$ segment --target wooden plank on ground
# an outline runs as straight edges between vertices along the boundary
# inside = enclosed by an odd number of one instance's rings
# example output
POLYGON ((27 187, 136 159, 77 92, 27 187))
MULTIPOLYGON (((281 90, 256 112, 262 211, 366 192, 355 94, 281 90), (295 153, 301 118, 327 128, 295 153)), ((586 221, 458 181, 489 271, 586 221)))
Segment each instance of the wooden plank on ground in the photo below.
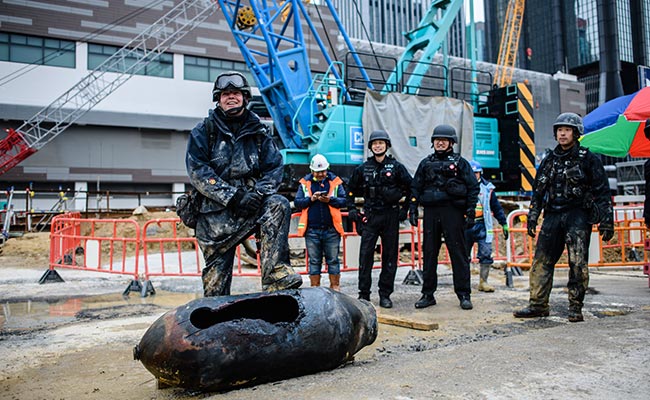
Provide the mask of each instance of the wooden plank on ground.
POLYGON ((378 315, 378 322, 384 324, 398 326, 407 328, 411 329, 429 331, 438 329, 439 327, 438 323, 429 323, 391 316, 382 315, 378 315))

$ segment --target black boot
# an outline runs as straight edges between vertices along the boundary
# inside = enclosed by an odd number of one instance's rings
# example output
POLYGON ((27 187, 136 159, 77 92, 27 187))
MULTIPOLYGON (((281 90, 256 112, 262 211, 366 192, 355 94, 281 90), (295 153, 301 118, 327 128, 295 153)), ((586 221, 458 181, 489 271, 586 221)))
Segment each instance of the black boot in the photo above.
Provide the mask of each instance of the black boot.
POLYGON ((570 307, 568 317, 568 321, 571 322, 580 322, 584 321, 584 318, 580 308, 575 307, 570 307))
POLYGON ((415 308, 424 308, 435 305, 436 301, 434 295, 423 294, 419 300, 415 303, 415 308))
POLYGON ((368 293, 359 293, 358 298, 360 300, 365 300, 370 301, 370 294, 368 293))
POLYGON ((549 317, 549 310, 541 308, 528 306, 530 307, 524 308, 513 312, 514 317, 519 318, 528 318, 549 317))
POLYGON ((379 303, 380 307, 385 308, 392 308, 393 306, 393 304, 390 298, 386 296, 380 296, 380 300, 379 303))
POLYGON ((460 307, 464 310, 469 310, 473 309, 473 306, 471 302, 469 294, 460 298, 460 307))

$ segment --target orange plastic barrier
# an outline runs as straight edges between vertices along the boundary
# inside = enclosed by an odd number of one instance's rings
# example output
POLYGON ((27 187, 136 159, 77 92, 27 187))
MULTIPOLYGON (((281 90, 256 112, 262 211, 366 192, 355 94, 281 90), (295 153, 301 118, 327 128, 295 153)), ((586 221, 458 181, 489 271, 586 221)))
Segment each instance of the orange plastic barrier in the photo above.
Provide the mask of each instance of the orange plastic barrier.
MULTIPOLYGON (((417 230, 410 226, 406 229, 399 230, 400 237, 402 235, 410 235, 411 239, 410 242, 411 256, 409 261, 401 261, 398 256, 398 267, 410 267, 414 268, 420 266, 419 259, 417 253, 417 247, 415 239, 417 238, 417 230)), ((356 233, 356 224, 354 222, 353 224, 351 232, 345 232, 342 236, 341 259, 341 264, 340 271, 345 272, 358 271, 359 267, 350 266, 350 264, 347 257, 350 238, 355 238, 360 236, 356 233)), ((308 274, 308 268, 309 262, 307 254, 305 254, 305 270, 299 272, 302 274, 308 274)), ((381 269, 381 262, 373 264, 373 269, 381 269)), ((301 238, 295 233, 290 233, 289 238, 301 238)), ((292 213, 292 218, 300 218, 300 213, 292 213)), ((342 217, 347 217, 348 213, 346 212, 342 212, 342 217)), ((327 266, 325 265, 322 272, 327 273, 327 266)), ((379 243, 380 249, 380 255, 382 248, 381 243, 379 243)), ((355 264, 359 261, 355 260, 355 264)))
MULTIPOLYGON (((641 215, 642 207, 634 206, 616 206, 614 210, 615 219, 614 224, 615 234, 611 242, 603 242, 598 232, 597 226, 593 226, 591 238, 589 267, 600 267, 643 266, 647 258, 644 252, 639 253, 639 249, 643 249, 647 233, 641 215)), ((537 240, 527 236, 526 218, 529 210, 515 210, 508 215, 508 223, 510 231, 510 236, 507 242, 507 267, 520 267, 526 269, 531 267, 534 254, 534 246, 537 240), (521 223, 515 228, 515 219, 519 219, 521 223)), ((558 268, 568 268, 566 249, 556 267, 558 268)), ((537 227, 538 232, 541 227, 541 223, 537 227)))
POLYGON ((138 280, 140 243, 140 227, 136 221, 128 219, 82 219, 79 213, 57 215, 52 222, 50 237, 50 270, 57 268, 64 268, 95 271, 116 274, 131 275, 138 280))

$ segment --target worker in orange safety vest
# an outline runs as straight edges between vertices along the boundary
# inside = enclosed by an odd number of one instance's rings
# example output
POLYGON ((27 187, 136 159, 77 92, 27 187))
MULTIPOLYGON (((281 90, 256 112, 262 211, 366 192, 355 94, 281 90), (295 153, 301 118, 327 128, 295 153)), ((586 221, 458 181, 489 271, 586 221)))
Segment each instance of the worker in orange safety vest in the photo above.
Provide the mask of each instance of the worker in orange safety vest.
POLYGON ((316 154, 312 159, 310 165, 311 173, 302 178, 293 203, 297 209, 302 211, 298 225, 298 234, 305 237, 306 249, 309 265, 309 275, 311 286, 320 286, 323 256, 325 258, 329 276, 330 288, 340 291, 340 272, 339 251, 341 235, 344 233, 340 208, 346 205, 346 193, 341 179, 329 170, 329 163, 324 155, 316 154))

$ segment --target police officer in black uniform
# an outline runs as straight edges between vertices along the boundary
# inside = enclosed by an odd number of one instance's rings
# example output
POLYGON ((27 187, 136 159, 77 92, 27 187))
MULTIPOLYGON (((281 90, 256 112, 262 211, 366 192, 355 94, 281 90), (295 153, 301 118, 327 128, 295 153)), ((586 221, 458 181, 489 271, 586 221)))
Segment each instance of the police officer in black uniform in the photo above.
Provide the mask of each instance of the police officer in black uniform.
POLYGON ((387 132, 383 130, 375 130, 369 136, 368 147, 373 155, 354 170, 349 182, 348 201, 349 218, 356 223, 357 231, 361 236, 358 286, 360 299, 370 300, 371 285, 372 283, 371 274, 374 261, 374 251, 379 237, 381 237, 382 251, 382 266, 378 284, 380 301, 379 305, 384 308, 391 308, 393 304, 390 297, 394 289, 394 283, 397 267, 399 244, 399 222, 407 220, 408 205, 406 201, 400 206, 400 199, 408 197, 412 178, 404 166, 385 152, 392 146, 387 132), (363 211, 359 211, 355 204, 355 197, 363 197, 364 201, 363 211))
POLYGON ((196 236, 205 258, 206 265, 202 272, 204 296, 230 295, 233 262, 237 246, 255 232, 259 234, 261 245, 261 261, 262 289, 268 292, 301 287, 302 279, 290 266, 288 239, 291 211, 289 200, 276 192, 284 172, 281 154, 267 129, 256 114, 245 108, 251 96, 249 84, 240 72, 231 71, 219 75, 214 83, 213 98, 217 105, 204 120, 192 130, 187 145, 186 166, 191 184, 201 193, 200 213, 196 225, 196 236))
POLYGON ((410 210, 409 221, 415 227, 418 223, 418 205, 422 205, 424 209, 423 223, 424 235, 424 259, 422 296, 415 304, 415 308, 425 308, 436 304, 434 293, 437 288, 437 260, 443 237, 451 258, 454 288, 462 309, 468 310, 473 308, 470 297, 471 289, 470 267, 466 248, 465 229, 474 225, 475 209, 480 189, 469 162, 453 151, 453 145, 458 141, 455 129, 451 126, 442 124, 434 129, 431 139, 434 152, 421 161, 415 173, 411 188, 410 210))
POLYGON ((609 241, 614 233, 612 206, 608 181, 600 158, 586 148, 579 145, 578 139, 583 132, 582 118, 574 113, 563 113, 558 116, 553 126, 554 136, 558 143, 554 150, 549 150, 538 169, 534 184, 527 225, 528 234, 534 238, 540 213, 544 209, 544 216, 529 276, 530 282, 529 306, 514 312, 514 316, 520 318, 529 318, 549 316, 549 297, 552 289, 554 268, 565 247, 568 251, 569 271, 568 291, 569 305, 568 321, 573 322, 583 321, 582 307, 589 280, 588 255, 591 233, 593 224, 599 224, 599 231, 604 241, 609 241))

